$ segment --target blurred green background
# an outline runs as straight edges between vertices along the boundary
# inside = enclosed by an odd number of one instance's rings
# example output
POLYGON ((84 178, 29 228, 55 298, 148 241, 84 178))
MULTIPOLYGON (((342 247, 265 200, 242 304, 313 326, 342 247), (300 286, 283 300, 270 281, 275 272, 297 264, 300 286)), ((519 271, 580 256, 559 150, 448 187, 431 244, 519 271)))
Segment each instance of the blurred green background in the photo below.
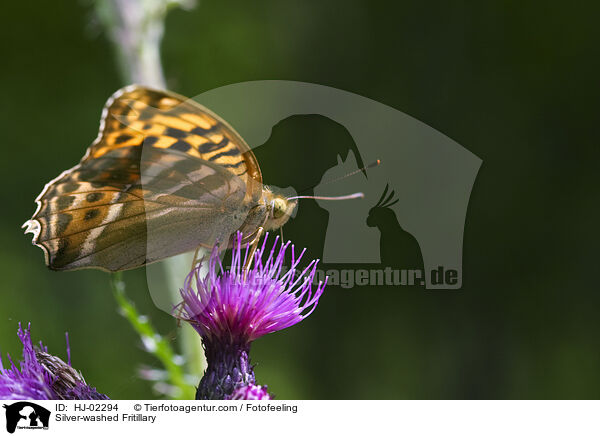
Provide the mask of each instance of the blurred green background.
MULTIPOLYGON (((598 82, 599 4, 500 1, 476 2, 409 1, 387 2, 347 1, 203 1, 192 11, 174 10, 168 17, 162 51, 169 89, 190 96, 230 83, 262 79, 299 80, 345 89, 392 106, 441 131, 484 160, 470 202, 465 231, 463 288, 458 292, 386 287, 328 288, 317 310, 304 323, 256 341, 252 351, 258 382, 267 384, 279 399, 496 399, 597 398, 600 390, 600 295, 596 271, 599 213, 598 190, 598 82)), ((0 287, 0 350, 18 357, 17 321, 32 322, 34 340, 42 339, 54 354, 65 357, 64 331, 70 332, 73 363, 98 390, 116 399, 154 398, 150 385, 135 376, 139 365, 156 365, 126 321, 117 314, 106 273, 91 270, 63 273, 50 272, 44 265, 42 253, 19 228, 35 212, 34 200, 46 182, 77 162, 96 135, 101 108, 109 95, 122 85, 111 46, 98 25, 90 3, 68 2, 9 2, 3 3, 0 120, 2 133, 0 287)), ((321 117, 293 117, 276 127, 269 142, 256 150, 266 182, 281 186, 309 186, 316 176, 314 160, 329 159, 352 141, 343 128, 321 117)), ((319 257, 328 214, 309 200, 286 227, 285 237, 311 248, 310 256, 319 257)), ((165 334, 176 335, 177 326, 169 316, 154 307, 147 292, 143 269, 125 273, 129 295, 165 334)))

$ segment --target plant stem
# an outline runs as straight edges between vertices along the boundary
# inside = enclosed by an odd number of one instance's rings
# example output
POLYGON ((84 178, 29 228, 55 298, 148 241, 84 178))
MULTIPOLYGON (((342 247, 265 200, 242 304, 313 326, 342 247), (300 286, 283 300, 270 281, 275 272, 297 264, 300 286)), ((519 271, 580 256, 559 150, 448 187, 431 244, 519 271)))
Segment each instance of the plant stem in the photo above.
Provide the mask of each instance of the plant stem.
POLYGON ((147 317, 138 313, 134 305, 127 297, 125 293, 125 284, 122 278, 122 272, 117 272, 112 275, 111 280, 111 284, 114 296, 119 306, 121 314, 128 320, 131 325, 141 338, 147 352, 153 354, 162 364, 166 370, 167 378, 165 379, 173 388, 169 389, 169 397, 176 399, 189 399, 193 397, 194 393, 194 386, 190 385, 181 366, 178 362, 176 354, 171 347, 170 342, 160 335, 156 331, 147 317))
MULTIPOLYGON (((135 83, 165 90, 166 86, 160 55, 160 45, 164 32, 164 23, 168 10, 175 6, 192 7, 193 1, 177 0, 96 0, 96 11, 114 46, 124 83, 135 83)), ((206 367, 206 363, 199 335, 188 325, 184 324, 181 329, 180 340, 181 352, 185 358, 186 372, 200 377, 206 367)), ((180 300, 179 290, 187 273, 191 262, 185 254, 163 261, 162 266, 171 300, 175 306, 180 300)))

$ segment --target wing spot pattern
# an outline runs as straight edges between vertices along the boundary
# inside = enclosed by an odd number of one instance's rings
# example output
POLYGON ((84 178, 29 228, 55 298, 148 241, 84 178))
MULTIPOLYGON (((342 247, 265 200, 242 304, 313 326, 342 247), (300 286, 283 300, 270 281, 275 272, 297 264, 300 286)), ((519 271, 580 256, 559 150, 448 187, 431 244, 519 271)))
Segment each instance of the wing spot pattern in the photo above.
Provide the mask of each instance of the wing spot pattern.
POLYGON ((189 151, 192 148, 187 142, 180 140, 170 146, 169 149, 179 150, 177 151, 185 152, 189 151))
POLYGON ((100 214, 100 210, 98 209, 90 209, 85 213, 84 220, 89 221, 87 220, 91 220, 95 218, 100 214))
POLYGON ((133 136, 126 134, 122 134, 115 138, 115 144, 121 144, 126 142, 133 138, 131 137, 133 136))
POLYGON ((75 199, 75 196, 62 196, 58 198, 57 203, 58 210, 64 210, 70 207, 73 203, 75 199))
POLYGON ((103 193, 95 192, 93 193, 87 194, 86 199, 86 200, 91 203, 96 202, 100 200, 104 197, 104 194, 103 193))

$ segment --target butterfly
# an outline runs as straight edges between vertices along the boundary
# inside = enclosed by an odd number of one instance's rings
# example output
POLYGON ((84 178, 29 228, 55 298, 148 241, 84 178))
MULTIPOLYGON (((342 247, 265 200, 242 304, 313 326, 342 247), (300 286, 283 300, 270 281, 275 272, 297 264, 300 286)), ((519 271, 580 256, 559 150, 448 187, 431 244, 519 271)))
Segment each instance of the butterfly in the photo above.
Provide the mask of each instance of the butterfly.
POLYGON ((24 224, 25 233, 33 233, 33 244, 43 249, 47 266, 54 270, 70 270, 84 268, 96 268, 111 271, 131 269, 172 256, 225 241, 238 230, 244 234, 244 242, 255 240, 263 230, 277 229, 288 221, 297 204, 295 200, 273 192, 271 188, 263 185, 261 171, 255 155, 239 134, 225 121, 197 102, 171 92, 132 85, 115 92, 108 100, 102 112, 98 136, 77 165, 65 171, 46 185, 36 200, 37 209, 32 218, 24 224))

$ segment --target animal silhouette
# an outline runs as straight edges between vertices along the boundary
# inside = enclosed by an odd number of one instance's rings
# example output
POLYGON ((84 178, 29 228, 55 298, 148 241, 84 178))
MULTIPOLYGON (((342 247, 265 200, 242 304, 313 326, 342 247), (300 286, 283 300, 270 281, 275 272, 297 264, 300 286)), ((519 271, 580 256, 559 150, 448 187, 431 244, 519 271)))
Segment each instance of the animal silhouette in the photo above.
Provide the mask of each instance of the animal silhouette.
POLYGON ((21 402, 17 402, 10 405, 4 405, 6 417, 6 428, 8 433, 14 433, 20 420, 25 420, 29 419, 29 427, 38 427, 40 420, 43 428, 48 428, 50 416, 50 411, 39 405, 30 402, 22 401, 21 402), (21 412, 26 413, 22 416, 21 412))
MULTIPOLYGON (((426 265, 426 285, 428 289, 459 289, 462 285, 462 247, 465 222, 470 193, 482 161, 458 143, 423 123, 393 108, 359 95, 326 86, 293 81, 265 80, 232 84, 205 92, 196 99, 232 124, 251 146, 266 144, 278 123, 293 116, 313 115, 326 117, 346 129, 354 144, 338 144, 336 137, 326 139, 311 127, 305 130, 309 136, 302 135, 304 143, 296 147, 306 158, 292 158, 278 150, 273 156, 278 156, 279 170, 287 172, 281 179, 270 174, 267 180, 276 186, 293 186, 298 190, 314 176, 306 177, 307 168, 323 169, 319 162, 331 164, 332 148, 350 149, 350 153, 342 152, 341 156, 352 155, 357 164, 350 171, 363 167, 362 160, 367 163, 381 160, 382 166, 369 174, 366 170, 364 175, 370 186, 383 187, 388 180, 395 187, 402 209, 396 208, 397 218, 402 227, 390 227, 382 225, 384 242, 391 238, 390 246, 410 239, 400 237, 405 228, 416 239, 426 265), (432 283, 430 272, 441 266, 458 271, 458 281, 452 285, 432 283), (306 143, 324 144, 318 153, 309 151, 306 143), (292 180, 289 176, 303 174, 303 179, 292 180)), ((321 218, 327 224, 322 260, 327 263, 371 263, 379 261, 377 231, 364 225, 365 212, 356 213, 360 202, 315 202, 328 213, 321 218)), ((358 191, 349 187, 355 176, 338 185, 344 192, 335 192, 336 184, 325 184, 331 178, 321 178, 322 183, 312 189, 316 195, 339 195, 358 191)), ((301 216, 311 216, 310 202, 305 202, 301 216)), ((384 253, 388 263, 393 252, 384 247, 384 253)), ((164 286, 155 286, 158 294, 164 293, 164 286)), ((160 283, 149 277, 148 283, 160 283)), ((395 247, 396 252, 406 251, 400 247, 395 247)))
POLYGON ((378 202, 370 210, 366 222, 369 227, 377 227, 380 232, 380 255, 382 264, 399 269, 423 270, 423 261, 421 251, 418 243, 414 236, 407 232, 400 226, 395 212, 391 207, 399 202, 399 199, 394 199, 395 191, 393 190, 388 194, 389 188, 389 184, 387 184, 378 202))

